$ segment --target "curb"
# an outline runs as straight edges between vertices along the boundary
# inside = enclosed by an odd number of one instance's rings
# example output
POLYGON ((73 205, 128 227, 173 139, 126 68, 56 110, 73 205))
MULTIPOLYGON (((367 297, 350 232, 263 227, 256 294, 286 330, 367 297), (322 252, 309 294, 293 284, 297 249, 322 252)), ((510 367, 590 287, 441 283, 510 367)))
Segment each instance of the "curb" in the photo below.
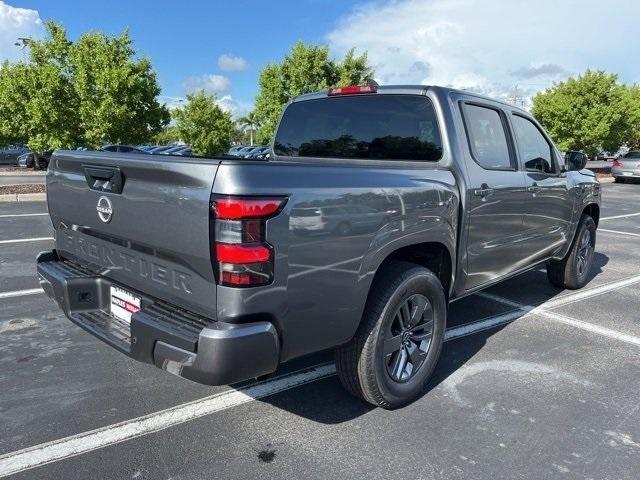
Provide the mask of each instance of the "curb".
POLYGON ((28 193, 26 194, 6 194, 0 195, 0 203, 17 202, 42 201, 46 201, 46 193, 28 193))

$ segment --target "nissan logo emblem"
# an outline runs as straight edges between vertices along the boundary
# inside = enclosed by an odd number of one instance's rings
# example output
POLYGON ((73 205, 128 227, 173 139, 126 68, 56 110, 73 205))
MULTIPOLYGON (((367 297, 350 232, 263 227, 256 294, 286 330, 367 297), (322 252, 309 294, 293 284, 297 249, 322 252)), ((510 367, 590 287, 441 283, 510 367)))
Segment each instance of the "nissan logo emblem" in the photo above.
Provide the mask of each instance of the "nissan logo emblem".
POLYGON ((102 222, 107 223, 111 221, 113 214, 113 210, 111 201, 105 196, 101 196, 98 200, 96 208, 99 217, 102 222))

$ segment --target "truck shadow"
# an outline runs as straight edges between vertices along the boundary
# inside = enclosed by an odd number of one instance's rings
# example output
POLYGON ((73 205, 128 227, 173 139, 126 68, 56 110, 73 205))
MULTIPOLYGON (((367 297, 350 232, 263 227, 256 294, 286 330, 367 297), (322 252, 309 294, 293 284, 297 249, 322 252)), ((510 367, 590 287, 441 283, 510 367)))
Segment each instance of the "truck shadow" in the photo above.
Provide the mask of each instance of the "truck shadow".
MULTIPOLYGON (((353 420, 365 414, 387 415, 386 413, 348 394, 342 387, 336 375, 260 400, 260 401, 315 422, 326 424, 338 424, 353 420)), ((439 362, 422 395, 418 402, 424 402, 426 397, 432 397, 431 401, 441 401, 434 390, 468 362, 486 346, 488 339, 525 315, 524 311, 508 323, 463 337, 445 342, 439 362)), ((537 269, 519 276, 509 281, 491 288, 491 292, 515 302, 535 306, 540 305, 558 296, 563 290, 554 287, 547 282, 545 270, 537 269), (511 296, 504 294, 505 289, 512 292, 511 296)), ((514 310, 503 305, 499 308, 488 299, 476 295, 452 304, 449 322, 449 328, 464 326, 487 318, 487 312, 493 307, 497 312, 488 316, 498 315, 514 310)), ((296 360, 287 365, 276 374, 318 364, 332 360, 332 352, 322 352, 311 356, 296 360)), ((605 254, 595 252, 589 282, 602 272, 609 259, 605 254)))

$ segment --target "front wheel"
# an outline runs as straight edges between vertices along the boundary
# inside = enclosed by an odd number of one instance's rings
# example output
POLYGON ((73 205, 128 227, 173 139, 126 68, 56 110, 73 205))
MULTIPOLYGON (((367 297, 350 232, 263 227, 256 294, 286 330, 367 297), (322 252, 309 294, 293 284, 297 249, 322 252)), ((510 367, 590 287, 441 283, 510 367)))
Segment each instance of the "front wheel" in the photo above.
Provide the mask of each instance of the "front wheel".
POLYGON ((399 262, 389 265, 380 273, 371 290, 359 329, 353 339, 347 344, 336 349, 335 356, 338 375, 345 388, 353 394, 374 405, 386 408, 394 408, 410 402, 422 393, 426 382, 435 368, 443 343, 447 314, 446 299, 440 280, 429 270, 411 263, 399 262))
POLYGON ((592 264, 596 240, 596 226, 594 220, 589 216, 583 215, 579 223, 571 248, 564 259, 559 261, 550 261, 547 265, 547 277, 552 284, 560 288, 575 289, 581 288, 587 283, 592 264))

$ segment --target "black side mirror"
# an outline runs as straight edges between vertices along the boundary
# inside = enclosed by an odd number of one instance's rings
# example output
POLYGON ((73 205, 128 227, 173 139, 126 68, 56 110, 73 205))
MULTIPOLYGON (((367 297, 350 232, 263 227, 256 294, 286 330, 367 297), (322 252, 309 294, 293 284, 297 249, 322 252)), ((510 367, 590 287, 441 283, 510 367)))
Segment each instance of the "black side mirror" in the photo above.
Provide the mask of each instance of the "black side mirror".
POLYGON ((588 158, 584 153, 577 151, 568 151, 565 155, 565 161, 567 170, 572 171, 576 171, 581 170, 585 168, 588 160, 588 158))

